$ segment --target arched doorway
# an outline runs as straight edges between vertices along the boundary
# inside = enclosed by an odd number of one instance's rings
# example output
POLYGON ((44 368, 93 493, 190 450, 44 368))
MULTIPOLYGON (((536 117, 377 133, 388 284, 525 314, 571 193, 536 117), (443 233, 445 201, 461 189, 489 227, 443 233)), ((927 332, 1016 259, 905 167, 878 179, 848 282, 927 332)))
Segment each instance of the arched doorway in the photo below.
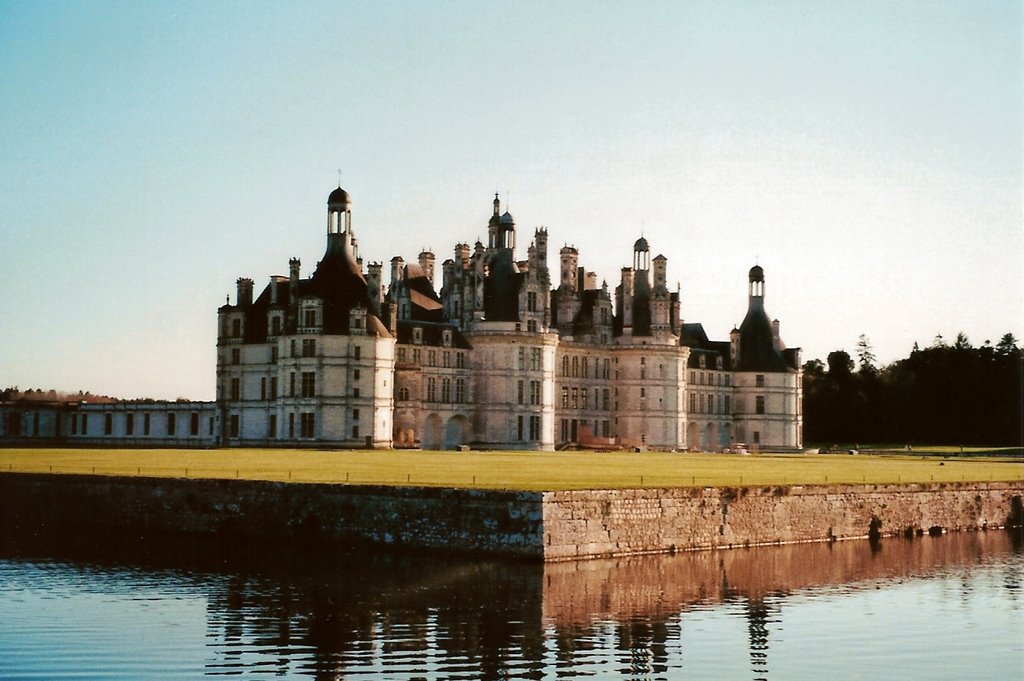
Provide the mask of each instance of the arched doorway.
POLYGON ((705 451, 715 451, 717 443, 717 428, 715 423, 711 422, 704 427, 702 443, 702 449, 705 451))
POLYGON ((454 449, 466 442, 468 430, 468 419, 461 415, 455 415, 449 419, 444 432, 443 449, 454 449))
POLYGON ((720 434, 719 443, 720 447, 723 451, 727 449, 731 446, 731 424, 725 423, 720 430, 720 434))
POLYGON ((442 419, 438 414, 433 413, 426 417, 423 441, 423 448, 436 450, 441 449, 442 425, 442 419))
POLYGON ((700 447, 699 436, 699 428, 696 422, 691 421, 688 425, 687 432, 687 448, 691 450, 696 450, 700 447))

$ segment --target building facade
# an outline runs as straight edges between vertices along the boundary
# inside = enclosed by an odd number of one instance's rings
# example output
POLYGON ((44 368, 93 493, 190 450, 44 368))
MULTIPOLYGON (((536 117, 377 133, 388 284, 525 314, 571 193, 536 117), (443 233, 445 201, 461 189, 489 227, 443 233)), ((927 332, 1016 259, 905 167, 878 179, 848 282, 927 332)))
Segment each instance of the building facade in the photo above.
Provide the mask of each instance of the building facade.
MULTIPOLYGON (((485 449, 626 448, 721 451, 729 449, 794 450, 802 448, 802 384, 800 350, 786 348, 764 308, 765 278, 761 266, 750 269, 748 312, 727 341, 710 341, 701 325, 682 321, 680 291, 667 288, 668 258, 652 254, 646 238, 639 238, 614 290, 582 267, 575 246, 562 247, 553 274, 548 261, 548 230, 536 228, 522 260, 516 258, 517 225, 496 194, 487 224, 487 243, 459 243, 437 273, 435 254, 423 250, 413 263, 394 256, 386 275, 383 263, 362 263, 348 193, 339 187, 328 198, 325 255, 305 278, 299 260, 291 258, 287 275, 273 275, 257 297, 252 279, 238 278, 235 301, 218 309, 216 402, 189 404, 187 414, 162 403, 166 444, 450 449, 462 446, 485 449), (180 435, 165 424, 170 413, 174 423, 187 422, 180 435)), ((104 437, 136 438, 137 411, 119 404, 87 406, 104 425, 104 437)), ((31 410, 3 404, 3 442, 32 437, 31 410)), ((43 421, 69 419, 72 409, 55 407, 63 416, 45 416, 43 421)), ((71 422, 47 437, 71 438, 71 422)))

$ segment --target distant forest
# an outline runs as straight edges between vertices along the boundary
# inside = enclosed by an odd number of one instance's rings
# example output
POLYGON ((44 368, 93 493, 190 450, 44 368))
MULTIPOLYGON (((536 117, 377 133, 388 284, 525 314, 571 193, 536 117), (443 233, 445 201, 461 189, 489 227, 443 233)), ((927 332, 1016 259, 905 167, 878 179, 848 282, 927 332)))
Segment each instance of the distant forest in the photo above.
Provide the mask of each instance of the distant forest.
POLYGON ((804 363, 804 433, 807 443, 862 443, 1021 446, 1024 441, 1024 358, 1013 334, 1005 334, 995 347, 988 342, 974 348, 962 332, 951 345, 938 335, 931 346, 920 350, 916 343, 909 357, 879 368, 867 337, 860 336, 856 360, 843 350, 829 353, 826 366, 819 359, 804 363))

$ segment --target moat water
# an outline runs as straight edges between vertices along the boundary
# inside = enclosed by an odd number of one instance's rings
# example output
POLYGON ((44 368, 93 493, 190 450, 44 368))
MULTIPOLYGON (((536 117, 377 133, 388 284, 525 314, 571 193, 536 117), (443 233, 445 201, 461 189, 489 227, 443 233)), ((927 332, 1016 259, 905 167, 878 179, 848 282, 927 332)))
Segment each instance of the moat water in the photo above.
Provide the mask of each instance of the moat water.
POLYGON ((225 542, 52 536, 31 538, 0 536, 0 679, 192 679, 221 676, 293 679, 621 679, 1015 679, 1024 677, 1024 551, 1015 535, 1000 531, 917 538, 800 545, 548 565, 390 554, 363 550, 315 551, 225 542))

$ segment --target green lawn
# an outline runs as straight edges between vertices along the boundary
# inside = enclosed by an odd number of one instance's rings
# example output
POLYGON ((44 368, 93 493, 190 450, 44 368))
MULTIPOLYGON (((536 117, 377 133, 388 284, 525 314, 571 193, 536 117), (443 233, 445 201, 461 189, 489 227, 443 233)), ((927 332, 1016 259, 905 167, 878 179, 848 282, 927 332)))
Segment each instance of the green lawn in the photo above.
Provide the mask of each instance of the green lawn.
POLYGON ((432 486, 496 489, 543 490, 594 489, 649 487, 732 486, 861 483, 995 481, 1024 480, 1024 464, 1019 459, 888 455, 748 455, 675 453, 513 452, 330 451, 273 449, 171 450, 165 449, 0 449, 0 471, 40 472, 195 478, 234 478, 304 482, 432 486))

